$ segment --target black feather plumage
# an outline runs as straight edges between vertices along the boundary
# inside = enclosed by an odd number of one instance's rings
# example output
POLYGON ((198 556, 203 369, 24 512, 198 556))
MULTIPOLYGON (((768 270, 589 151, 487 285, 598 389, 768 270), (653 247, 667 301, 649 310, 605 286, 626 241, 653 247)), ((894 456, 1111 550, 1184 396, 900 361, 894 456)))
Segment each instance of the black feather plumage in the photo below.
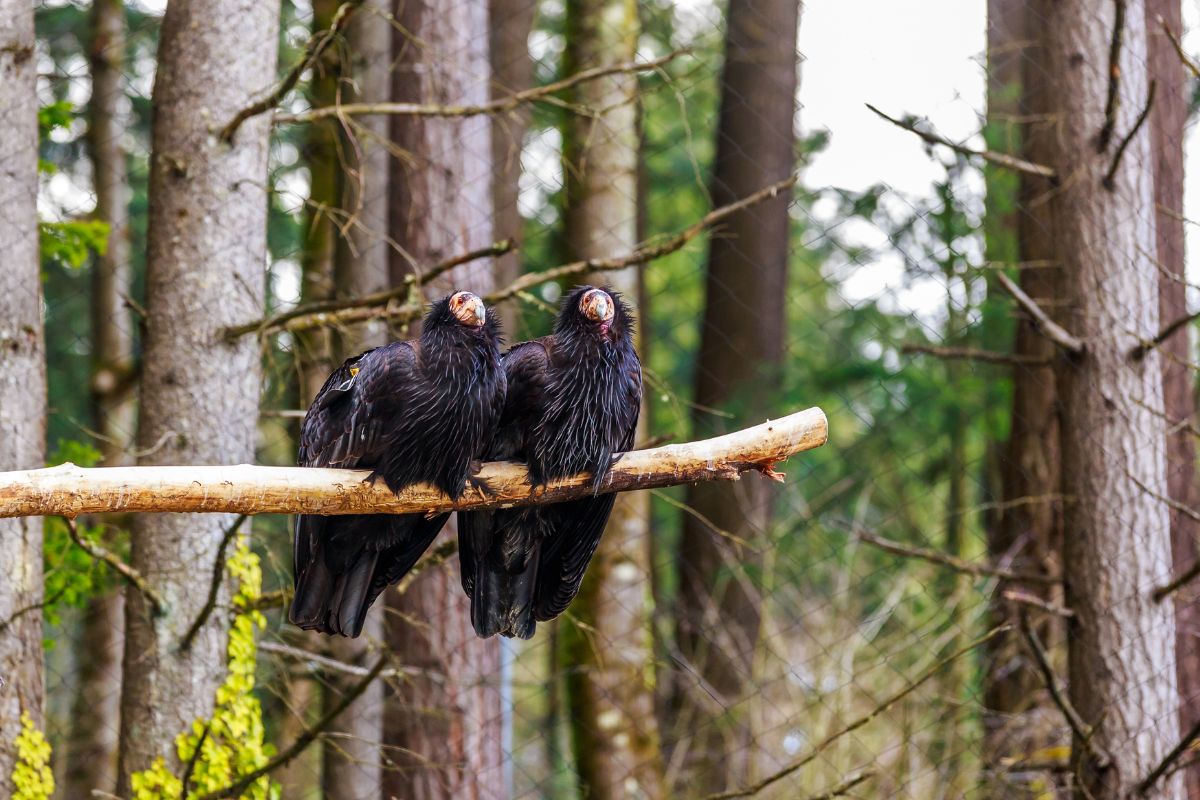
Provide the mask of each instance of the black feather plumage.
MULTIPOLYGON (((588 471, 598 489, 611 467, 614 454, 631 449, 640 409, 642 386, 641 367, 633 342, 634 319, 616 292, 602 288, 613 308, 610 320, 589 318, 582 305, 596 296, 594 287, 583 285, 565 298, 552 335, 513 346, 502 359, 509 389, 499 427, 485 454, 486 460, 509 459, 526 461, 533 485, 588 471)), ((615 499, 611 493, 553 505, 458 514, 463 587, 472 602, 472 621, 478 636, 498 634, 530 639, 538 621, 550 620, 562 613, 578 593, 584 572, 598 545, 615 499)))
MULTIPOLYGON (((451 300, 465 296, 482 311, 482 303, 473 295, 457 293, 435 303, 426 317, 418 340, 392 343, 351 358, 333 372, 316 396, 301 426, 299 466, 369 469, 395 492, 419 482, 429 482, 456 499, 462 495, 473 465, 492 436, 503 406, 506 382, 499 355, 500 333, 494 315, 486 314, 482 324, 463 323, 451 307, 451 300)), ((289 619, 301 628, 353 637, 360 634, 367 610, 382 590, 409 571, 439 532, 449 515, 407 515, 297 516, 294 547, 294 594, 289 619)))

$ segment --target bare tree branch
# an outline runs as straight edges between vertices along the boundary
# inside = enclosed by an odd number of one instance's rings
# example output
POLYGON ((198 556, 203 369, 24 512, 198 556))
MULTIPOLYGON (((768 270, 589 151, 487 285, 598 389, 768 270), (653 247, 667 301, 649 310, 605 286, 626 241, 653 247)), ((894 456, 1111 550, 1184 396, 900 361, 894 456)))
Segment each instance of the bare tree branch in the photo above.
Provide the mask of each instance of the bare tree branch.
POLYGON ((978 158, 1001 167, 1054 180, 1057 174, 1052 168, 1038 164, 1010 155, 989 150, 978 151, 951 141, 933 132, 920 129, 915 122, 893 118, 870 104, 866 104, 867 108, 880 117, 896 126, 913 133, 929 144, 940 145, 967 156, 978 158))
POLYGON ((1035 595, 1030 594, 1014 589, 1007 589, 1001 595, 1009 601, 1030 606, 1051 614, 1065 618, 1075 618, 1073 609, 1053 603, 1035 595))
POLYGON ((1148 353, 1162 344, 1181 328, 1200 318, 1200 312, 1195 312, 1177 318, 1162 328, 1160 332, 1150 339, 1142 342, 1130 351, 1130 357, 1136 360, 1144 358, 1148 353))
POLYGON ((235 779, 226 787, 203 795, 197 800, 215 800, 238 797, 258 780, 295 759, 331 725, 369 686, 380 674, 387 662, 387 654, 378 659, 375 664, 362 679, 349 690, 334 707, 310 727, 306 727, 296 740, 264 765, 235 779))
POLYGON ((504 114, 514 110, 524 104, 547 101, 554 95, 580 84, 617 74, 655 71, 690 51, 684 48, 654 60, 641 62, 635 61, 588 69, 546 85, 525 90, 480 105, 445 105, 399 102, 367 103, 351 103, 327 106, 300 113, 275 116, 275 124, 290 124, 312 122, 327 118, 378 114, 429 117, 463 117, 504 114))
POLYGON ((1082 340, 1074 336, 1052 320, 1045 311, 1003 272, 997 272, 996 276, 999 283, 1030 316, 1036 329, 1053 343, 1070 354, 1078 356, 1085 352, 1085 346, 1082 340))
POLYGON ((1157 86, 1157 80, 1151 80, 1148 91, 1146 103, 1128 134, 1123 138, 1115 152, 1109 168, 1101 183, 1107 191, 1113 191, 1115 184, 1115 176, 1123 156, 1128 146, 1149 117, 1155 98, 1157 86))
POLYGON ((311 37, 306 47, 304 57, 296 63, 276 88, 264 98, 239 111, 220 132, 220 139, 226 143, 231 142, 237 130, 245 121, 275 108, 298 83, 304 71, 315 64, 344 28, 361 4, 363 0, 348 0, 337 9, 329 29, 311 37))
POLYGON ((1177 35, 1171 30, 1166 21, 1160 16, 1159 21, 1163 31, 1170 41, 1182 63, 1196 79, 1200 79, 1200 68, 1185 52, 1181 41, 1177 35))
POLYGON ((180 648, 185 651, 189 649, 199 631, 211 615, 214 610, 224 576, 226 561, 226 554, 229 543, 249 516, 243 513, 226 529, 220 542, 214 562, 208 595, 205 604, 181 641, 180 648))
POLYGON ((1200 738, 1200 721, 1197 721, 1192 727, 1155 768, 1139 783, 1136 791, 1141 795, 1147 794, 1155 785, 1158 781, 1167 775, 1173 773, 1187 764, 1175 765, 1181 755, 1188 751, 1192 744, 1200 738))
MULTIPOLYGON (((148 583, 144 577, 131 566, 127 564, 117 555, 101 545, 86 539, 78 530, 72 514, 71 516, 62 515, 70 536, 73 542, 92 557, 107 564, 145 597, 150 604, 156 617, 162 615, 166 609, 166 603, 160 594, 148 583)), ((63 512, 48 512, 48 514, 60 514, 63 512)))
MULTIPOLYGON (((756 204, 775 197, 794 186, 799 175, 793 175, 730 204, 714 209, 692 225, 667 238, 657 237, 642 242, 631 252, 621 256, 581 260, 539 272, 526 273, 507 286, 484 296, 484 301, 489 304, 504 302, 532 288, 547 282, 581 277, 593 272, 618 271, 632 266, 646 263, 678 251, 702 233, 730 216, 756 204)), ((280 331, 296 332, 315 328, 353 324, 375 319, 409 322, 420 318, 425 309, 424 303, 414 299, 401 305, 392 305, 390 301, 409 296, 402 287, 392 291, 367 297, 337 301, 337 310, 305 311, 317 304, 298 308, 272 319, 242 325, 227 329, 225 335, 232 338, 252 332, 264 334, 280 331)), ((425 273, 430 275, 436 267, 425 273)))
POLYGON ((1200 575, 1200 561, 1197 561, 1177 577, 1168 583, 1158 588, 1153 592, 1152 597, 1155 602, 1161 602, 1179 589, 1193 580, 1200 575))
POLYGON ((307 303, 264 319, 227 328, 223 334, 229 341, 250 333, 265 334, 280 331, 295 331, 330 325, 342 324, 337 312, 352 309, 385 307, 397 301, 404 303, 404 308, 417 307, 417 317, 425 308, 414 300, 420 286, 461 265, 480 259, 503 255, 516 249, 515 242, 506 239, 489 246, 453 256, 434 265, 422 272, 409 274, 398 287, 364 296, 307 303))
POLYGON ((1108 72, 1109 78, 1104 115, 1105 120, 1097 139, 1097 148, 1101 153, 1107 148, 1115 129, 1117 108, 1119 96, 1119 85, 1120 73, 1119 60, 1125 24, 1126 0, 1115 0, 1116 8, 1113 29, 1111 34, 1108 58, 1108 72))
MULTIPOLYGON (((434 513, 471 508, 491 508, 559 502, 592 495, 590 472, 573 476, 533 489, 525 465, 511 462, 485 463, 479 476, 492 490, 485 496, 469 493, 455 502, 435 488, 421 483, 394 494, 382 483, 366 482, 369 471, 245 465, 83 468, 70 464, 45 469, 0 473, 0 517, 93 513, 118 510, 148 512, 305 513, 329 515, 376 513, 434 513)), ((782 418, 711 439, 628 452, 618 458, 599 489, 601 493, 657 488, 703 480, 733 480, 749 469, 781 479, 772 466, 793 455, 823 445, 827 440, 827 419, 820 409, 812 408, 782 418)))
POLYGON ((927 346, 918 344, 905 344, 900 348, 904 354, 923 354, 944 359, 956 359, 980 361, 987 363, 1003 364, 1019 366, 1044 366, 1052 363, 1051 359, 1014 353, 1005 353, 972 348, 927 346))
POLYGON ((906 697, 943 670, 946 666, 1010 629, 1010 625, 1001 625, 943 658, 919 675, 916 679, 888 697, 866 714, 850 722, 818 743, 805 755, 791 764, 746 788, 708 795, 702 800, 729 800, 753 796, 812 762, 825 750, 841 738, 864 726, 906 697))
POLYGON ((1059 582, 1058 578, 1040 573, 1028 572, 1020 572, 968 561, 946 553, 925 548, 908 546, 858 529, 855 533, 857 539, 888 553, 928 561, 976 577, 994 577, 1009 581, 1045 584, 1054 584, 1059 582))

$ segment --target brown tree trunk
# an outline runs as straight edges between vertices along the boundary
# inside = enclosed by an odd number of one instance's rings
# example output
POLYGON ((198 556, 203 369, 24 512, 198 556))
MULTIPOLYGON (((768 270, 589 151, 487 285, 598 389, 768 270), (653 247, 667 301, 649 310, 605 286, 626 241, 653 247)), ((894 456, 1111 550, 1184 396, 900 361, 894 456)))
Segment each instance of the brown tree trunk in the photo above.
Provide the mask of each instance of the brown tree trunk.
MULTIPOLYGON (((644 492, 620 496, 562 633, 567 695, 575 763, 584 796, 598 799, 664 796, 663 767, 655 710, 651 621, 650 500, 644 492)), ((635 249, 639 225, 637 176, 640 138, 637 123, 638 83, 635 75, 618 75, 578 87, 573 98, 578 105, 604 110, 599 118, 572 116, 565 136, 564 173, 567 177, 566 239, 569 259, 603 257, 635 249)), ((566 73, 633 60, 640 26, 635 5, 621 0, 571 0, 567 7, 566 73)), ((592 278, 621 292, 630 304, 638 306, 640 274, 637 267, 592 278)), ((642 414, 638 439, 642 439, 647 417, 642 414)))
MULTIPOLYGON (((1052 366, 1022 366, 1014 368, 1010 435, 1002 458, 1002 493, 1000 509, 988 527, 988 549, 993 560, 1021 570, 1056 572, 1062 542, 1061 463, 1056 379, 1052 366)), ((996 138, 988 144, 1001 152, 1020 153, 1036 163, 1049 158, 1053 129, 1045 118, 1045 56, 1037 41, 1029 39, 1026 4, 1023 0, 993 0, 989 5, 989 133, 996 138)), ((989 642, 984 688, 986 759, 994 770, 990 778, 996 797, 1013 797, 1034 779, 1040 786, 1046 775, 1008 772, 1000 767, 1004 759, 1021 759, 1054 742, 1063 720, 1050 705, 1030 656, 1017 634, 989 642)), ((1049 310, 1054 310, 1060 270, 1055 263, 1053 216, 1048 200, 1053 185, 1047 179, 998 169, 988 174, 989 261, 1022 263, 1018 282, 1023 290, 1049 310)), ((1027 316, 1017 316, 1013 353, 1033 359, 1051 359, 1055 354, 1054 345, 1038 333, 1027 316)), ((1008 586, 1000 583, 992 597, 995 624, 1015 622, 1010 604, 1002 598, 1008 586)), ((1037 627, 1044 643, 1061 642, 1064 631, 1058 619, 1046 618, 1037 627)), ((1021 585, 1021 590, 1055 600, 1052 588, 1021 585)))
MULTIPOLYGON (((491 76, 491 98, 497 100, 531 87, 533 83, 533 62, 528 49, 528 39, 532 29, 537 3, 533 0, 489 0, 489 21, 491 76)), ((493 179, 492 194, 494 235, 496 239, 510 239, 519 244, 522 240, 523 219, 519 211, 519 183, 523 140, 529 126, 531 111, 529 106, 523 105, 512 112, 492 117, 492 145, 493 179)), ((497 285, 507 285, 519 275, 521 270, 520 252, 510 252, 495 258, 495 273, 497 285)), ((520 305, 509 303, 501 310, 509 341, 516 341, 520 305)))
MULTIPOLYGON (((1183 29, 1180 0, 1146 0, 1145 13, 1151 78, 1157 82, 1155 103, 1149 118, 1154 174, 1160 321, 1164 324, 1188 314, 1185 268, 1183 199, 1184 185, 1184 144, 1189 88, 1180 59, 1162 26, 1179 36, 1183 29)), ((1196 451, 1193 431, 1195 394, 1190 359, 1191 325, 1186 325, 1162 344, 1161 351, 1164 407, 1168 429, 1166 446, 1168 495, 1182 507, 1197 508, 1200 504, 1195 463, 1196 451)), ((1200 587, 1193 581, 1175 593, 1177 674, 1180 694, 1180 724, 1185 731, 1200 720, 1200 648, 1195 647, 1200 629, 1200 587)), ((1192 518, 1176 509, 1170 509, 1173 561, 1176 573, 1188 569, 1200 556, 1196 541, 1200 528, 1192 518)), ((1200 800, 1200 766, 1194 765, 1185 772, 1184 780, 1189 798, 1200 800)))
MULTIPOLYGON (((1064 576, 1067 599, 1076 616, 1069 626, 1070 699, 1092 734, 1075 742, 1073 758, 1084 792, 1100 800, 1126 797, 1179 739, 1174 610, 1170 603, 1154 603, 1150 593, 1171 578, 1171 534, 1169 510, 1161 498, 1168 493, 1161 354, 1154 350, 1140 360, 1130 357, 1131 349, 1160 330, 1157 253, 1151 137, 1144 127, 1129 139, 1122 159, 1115 160, 1119 143, 1131 135, 1150 92, 1144 3, 1127 1, 1117 63, 1110 70, 1109 55, 1116 15, 1113 4, 1058 0, 1039 6, 1046 63, 1047 100, 1055 121, 1049 163, 1063 179, 1052 200, 1067 328, 1086 343, 1086 353, 1060 362, 1064 492, 1071 500, 1065 506, 1064 576), (1118 90, 1110 142, 1101 136, 1111 79, 1118 90)), ((1183 792, 1179 775, 1160 781, 1145 797, 1174 799, 1183 792)))
MULTIPOLYGON (((145 464, 226 464, 253 460, 260 384, 259 350, 252 336, 229 344, 220 335, 222 328, 262 314, 264 264, 266 260, 266 192, 269 116, 259 116, 241 125, 231 145, 221 142, 213 132, 275 80, 279 4, 275 2, 238 3, 231 0, 197 0, 169 4, 162 22, 155 87, 147 264, 147 325, 138 440, 145 464)), ((131 562, 165 599, 168 612, 155 618, 143 596, 128 592, 122 705, 119 794, 128 794, 130 776, 161 756, 177 771, 174 736, 212 711, 215 690, 224 676, 228 615, 214 613, 186 651, 179 641, 204 603, 217 549, 231 515, 139 515, 134 522, 131 562)))
MULTIPOLYGON (((46 386, 36 205, 38 141, 36 95, 34 4, 23 0, 0 0, 0 92, 0 252, 4 252, 4 266, 0 271, 0 431, 0 471, 28 467, 45 463, 46 386)), ((0 653, 0 797, 12 794, 11 777, 16 755, 14 742, 24 712, 42 729, 44 705, 42 627, 42 522, 39 517, 0 520, 0 541, 5 549, 0 574, 0 653)))
MULTIPOLYGON (((371 116, 359 119, 355 146, 344 148, 341 207, 358 221, 339 239, 334 268, 334 290, 339 297, 359 296, 386 289, 389 284, 386 234, 388 219, 388 154, 384 145, 390 129, 387 117, 371 116)), ((380 743, 383 737, 384 689, 378 680, 340 717, 332 728, 339 735, 325 742, 322 780, 325 800, 373 800, 381 795, 382 783, 380 743)), ((380 102, 389 99, 392 29, 379 15, 390 6, 382 0, 367 0, 351 22, 347 35, 349 61, 343 67, 342 93, 344 102, 380 102)), ((371 647, 383 639, 383 608, 378 604, 369 611, 362 636, 356 639, 329 638, 330 655, 341 661, 366 667, 371 647)), ((337 331, 334 340, 334 362, 387 342, 386 328, 377 320, 337 331)), ((327 709, 359 680, 355 676, 330 674, 323 686, 327 709)))
MULTIPOLYGON (((427 672, 393 688, 385 709, 385 743, 388 747, 383 796, 415 800, 504 798, 508 793, 504 776, 502 742, 504 719, 500 686, 500 644, 498 639, 478 640, 469 621, 469 599, 463 594, 456 558, 445 566, 420 575, 403 595, 388 591, 388 644, 406 664, 427 672)), ((406 253, 420 265, 492 243, 491 121, 483 117, 467 119, 395 118, 391 138, 411 156, 394 162, 390 210, 391 236, 405 252, 391 254, 393 281, 411 269, 406 253)), ((478 103, 487 101, 489 88, 487 5, 480 0, 452 4, 438 0, 400 0, 396 13, 403 33, 397 33, 393 100, 439 103, 478 103)), ((491 262, 475 262, 426 288, 431 297, 445 294, 451 286, 483 293, 494 285, 491 262)), ((454 533, 449 525, 442 536, 454 533)))
MULTIPOLYGON (((753 669, 761 624, 760 599, 750 576, 758 561, 752 552, 740 552, 720 530, 753 542, 765 535, 771 522, 772 489, 764 477, 750 477, 733 485, 698 485, 687 490, 686 503, 698 514, 685 514, 680 549, 680 587, 677 612, 679 647, 690 668, 679 677, 680 726, 690 738, 676 744, 687 749, 682 786, 713 790, 748 783, 752 769, 752 735, 744 701, 755 691, 753 669)), ((780 412, 770 404, 786 341, 785 306, 790 248, 789 195, 785 194, 730 217, 722 234, 711 240, 695 391, 696 408, 718 408, 732 412, 737 420, 757 419, 780 412)), ((789 175, 795 167, 796 52, 799 5, 795 0, 731 0, 728 15, 716 160, 712 184, 713 204, 719 207, 789 175)), ((720 427, 719 419, 698 410, 693 417, 697 435, 707 435, 720 427)))
MULTIPOLYGON (((95 217, 109 225, 108 249, 94 261, 92 284, 92 366, 91 371, 92 425, 99 434, 104 467, 131 464, 130 448, 136 424, 136 409, 133 388, 133 321, 121 296, 130 292, 130 274, 125 153, 120 143, 125 126, 121 116, 125 31, 123 4, 118 0, 99 0, 92 8, 91 74, 92 80, 87 143, 92 164, 96 197, 95 217)), ((124 596, 115 589, 91 599, 82 620, 82 630, 76 645, 80 667, 73 704, 65 774, 64 797, 87 797, 93 789, 110 792, 116 789, 116 767, 120 711, 121 661, 124 644, 124 596)))

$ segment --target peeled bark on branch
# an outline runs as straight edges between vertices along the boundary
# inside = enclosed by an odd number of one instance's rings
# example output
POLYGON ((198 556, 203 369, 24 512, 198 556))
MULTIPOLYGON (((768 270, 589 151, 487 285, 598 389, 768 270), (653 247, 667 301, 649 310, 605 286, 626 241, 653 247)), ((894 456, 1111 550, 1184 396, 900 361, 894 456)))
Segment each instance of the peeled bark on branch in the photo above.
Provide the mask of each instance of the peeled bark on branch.
MULTIPOLYGON (((533 489, 525 465, 512 462, 485 463, 479 475, 492 488, 489 497, 470 493, 456 502, 431 486, 418 485, 394 494, 382 483, 369 483, 366 471, 254 466, 150 466, 115 468, 81 468, 69 463, 50 468, 0 473, 0 518, 114 512, 312 513, 325 515, 433 512, 549 503, 584 497, 591 491, 591 477, 586 472, 533 489)), ((827 420, 820 408, 813 408, 716 438, 629 452, 615 464, 599 491, 603 493, 655 488, 709 480, 734 480, 749 469, 778 477, 771 467, 795 454, 819 447, 827 442, 827 420)))

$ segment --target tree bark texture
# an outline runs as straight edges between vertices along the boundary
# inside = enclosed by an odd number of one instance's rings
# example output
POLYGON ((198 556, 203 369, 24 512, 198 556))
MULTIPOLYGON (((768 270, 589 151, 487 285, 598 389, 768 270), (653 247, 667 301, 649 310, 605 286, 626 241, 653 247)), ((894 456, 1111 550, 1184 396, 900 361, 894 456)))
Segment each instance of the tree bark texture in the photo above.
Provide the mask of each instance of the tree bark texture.
MULTIPOLYGON (((334 289, 337 297, 356 297, 387 289, 389 285, 387 240, 389 169, 386 141, 389 134, 389 120, 381 115, 357 118, 353 146, 342 148, 344 164, 340 206, 357 221, 338 239, 334 271, 334 289)), ((383 739, 384 713, 384 688, 377 680, 331 726, 340 735, 325 742, 322 780, 325 800, 374 800, 382 791, 382 758, 379 746, 383 739)), ((391 8, 385 0, 367 0, 349 24, 343 73, 342 97, 352 102, 383 102, 390 97, 392 29, 379 15, 391 8)), ((328 642, 332 658, 365 667, 370 647, 383 640, 383 608, 378 604, 370 610, 360 639, 331 638, 328 642)), ((336 329, 333 341, 335 362, 387 342, 385 323, 377 320, 336 329)), ((330 707, 358 681, 354 675, 330 674, 324 683, 325 707, 330 707)))
MULTIPOLYGON (((1188 314, 1185 266, 1183 199, 1184 185, 1184 142, 1190 89, 1184 68, 1162 25, 1178 37, 1183 31, 1180 0, 1146 0, 1145 14, 1151 79, 1157 83, 1155 100, 1149 119, 1154 175, 1160 322, 1164 325, 1188 314)), ((1160 346, 1167 431, 1167 494, 1183 508, 1200 507, 1200 488, 1197 484, 1195 439, 1192 430, 1195 419, 1195 388, 1190 363, 1192 326, 1185 325, 1160 346)), ((1174 595, 1177 628, 1176 651, 1180 698, 1180 724, 1185 731, 1200 721, 1200 649, 1196 645, 1200 631, 1200 588, 1193 582, 1182 586, 1174 595)), ((1200 528, 1192 518, 1173 507, 1170 512, 1173 562, 1176 573, 1186 570, 1200 558, 1197 540, 1200 528)), ((1188 798, 1200 800, 1200 766, 1194 765, 1183 774, 1188 798)))
MULTIPOLYGON (((1150 94, 1145 8, 1143 2, 1126 2, 1117 63, 1108 63, 1116 16, 1115 5, 1067 0, 1040 4, 1048 108, 1054 121, 1049 163, 1064 180, 1051 201, 1065 306, 1064 325, 1087 344, 1085 354, 1059 362, 1064 492, 1071 500, 1065 507, 1064 576, 1067 600, 1076 615, 1068 629, 1070 700, 1092 732, 1087 742, 1076 740, 1072 756, 1085 791, 1098 800, 1128 796, 1146 774, 1161 761, 1179 737, 1174 608, 1168 603, 1154 603, 1150 592, 1170 579, 1172 556, 1165 446, 1166 442, 1161 356, 1152 350, 1144 359, 1131 358, 1130 351, 1161 328, 1151 135, 1145 127, 1133 132, 1150 94), (1111 140, 1102 139, 1111 80, 1117 88, 1111 140), (1117 149, 1126 138, 1128 147, 1117 163, 1117 149)), ((1161 780, 1146 797, 1180 797, 1181 775, 1161 780)))
MULTIPOLYGON (((253 458, 260 383, 259 351, 253 341, 226 343, 219 334, 223 327, 261 314, 266 256, 266 193, 269 117, 261 116, 243 123, 230 145, 220 141, 215 131, 275 80, 279 3, 259 0, 196 0, 169 4, 162 22, 155 87, 147 264, 147 325, 139 427, 141 463, 210 464, 253 458)), ((130 775, 162 756, 177 771, 174 737, 198 718, 211 714, 215 690, 224 676, 227 616, 214 613, 186 651, 179 642, 206 600, 202 585, 210 574, 230 515, 145 515, 134 520, 131 563, 165 599, 168 613, 155 618, 145 598, 135 590, 128 593, 118 793, 128 794, 130 775)))
MULTIPOLYGON (((34 4, 25 0, 0 0, 0 92, 0 249, 4 254, 4 266, 0 271, 0 431, 0 469, 29 468, 45 463, 46 385, 37 217, 36 212, 38 143, 36 93, 34 4)), ((0 620, 8 622, 0 640, 0 796, 9 796, 15 756, 14 740, 24 711, 41 730, 44 706, 42 627, 42 520, 28 518, 0 521, 0 539, 4 544, 4 556, 0 570, 0 620)))
MULTIPOLYGON (((680 673, 675 690, 683 739, 676 736, 676 747, 687 747, 680 785, 717 789, 748 784, 753 767, 752 731, 746 702, 756 691, 753 672, 761 622, 760 599, 745 571, 753 572, 758 562, 751 553, 739 552, 719 530, 750 541, 764 537, 771 522, 772 491, 767 482, 755 476, 736 485, 691 487, 685 501, 697 514, 684 513, 680 552, 680 586, 677 615, 679 648, 699 681, 680 673)), ((730 217, 721 236, 711 238, 694 400, 698 408, 722 408, 743 420, 776 414, 769 400, 786 344, 785 305, 790 247, 789 192, 730 217)), ((728 11, 716 160, 710 187, 716 207, 790 175, 794 169, 799 5, 795 0, 731 0, 728 11)), ((719 429, 720 421, 699 409, 692 415, 696 433, 703 435, 719 429)))
MULTIPOLYGON (((403 595, 388 592, 388 644, 410 664, 445 678, 419 677, 393 687, 385 711, 385 741, 390 762, 385 764, 384 795, 421 800, 478 800, 507 797, 502 744, 505 721, 500 683, 500 642, 476 639, 469 621, 469 600, 463 593, 456 559, 444 568, 424 572, 403 595)), ((400 246, 391 257, 392 280, 397 281, 416 264, 432 264, 453 254, 493 243, 491 120, 481 117, 460 119, 397 118, 392 121, 392 139, 407 155, 393 161, 390 236, 400 246)), ((393 100, 438 103, 480 103, 489 100, 488 6, 485 0, 397 0, 396 15, 400 25, 394 39, 393 100)), ((492 260, 482 260, 454 270, 425 289, 430 299, 460 288, 483 294, 495 287, 492 260)), ((452 524, 441 535, 453 535, 452 524)))
MULTIPOLYGON (((593 799, 664 797, 662 753, 656 721, 654 658, 651 625, 650 498, 642 492, 619 497, 562 634, 563 662, 575 764, 584 795, 593 799)), ((569 115, 564 140, 564 174, 567 179, 566 238, 569 259, 586 259, 635 250, 639 234, 638 171, 640 137, 638 130, 638 80, 636 74, 619 74, 577 86, 571 99, 583 107, 603 110, 598 118, 569 115)), ((640 28, 636 4, 625 0, 570 0, 567 5, 565 74, 634 60, 640 28)), ((612 287, 636 308, 639 298, 639 267, 593 276, 593 282, 612 287)), ((646 416, 643 408, 638 437, 645 430, 646 416)))
MULTIPOLYGON (((95 217, 109 226, 107 249, 93 263, 91 306, 92 342, 91 389, 92 427, 103 436, 98 442, 104 467, 129 464, 136 423, 133 351, 133 320, 123 297, 131 292, 126 156, 122 143, 126 125, 122 115, 124 96, 122 71, 126 44, 124 10, 121 0, 98 0, 92 7, 90 52, 92 91, 88 109, 88 145, 96 197, 95 217)), ((72 722, 67 743, 64 797, 87 797, 93 789, 109 792, 115 791, 120 710, 121 662, 124 645, 124 597, 120 591, 110 590, 88 600, 77 643, 79 669, 72 706, 72 722)))
MULTIPOLYGON (((489 0, 490 59, 492 72, 490 100, 499 100, 533 86, 533 64, 528 45, 537 7, 535 0, 489 0)), ((522 240, 523 220, 519 210, 519 184, 523 141, 530 122, 531 108, 523 103, 515 111, 492 117, 492 145, 493 179, 492 192, 494 237, 498 240, 509 239, 519 244, 522 240)), ((521 256, 519 250, 496 257, 495 272, 497 285, 506 286, 521 273, 521 256)), ((508 302, 501 311, 511 341, 515 341, 519 319, 519 305, 508 302)))
MULTIPOLYGON (((1002 455, 1002 505, 988 527, 988 548, 994 561, 1028 571, 1058 573, 1062 540, 1060 421, 1054 368, 1023 364, 1014 368, 1010 434, 1002 455)), ((992 0, 989 5, 989 124, 996 139, 988 145, 1002 152, 1014 152, 1038 164, 1052 157, 1053 124, 1046 120, 1045 54, 1034 34, 1036 26, 1028 21, 1027 3, 1017 0, 992 0)), ((984 684, 985 730, 988 764, 997 768, 1005 758, 1021 758, 1055 742, 1062 728, 1061 714, 1051 706, 1028 650, 1016 633, 993 639, 987 646, 987 671, 984 684)), ((1018 281, 1022 290, 1048 310, 1055 310, 1060 270, 1055 261, 1054 216, 1049 200, 1053 186, 1047 178, 996 169, 989 179, 989 224, 1003 224, 1012 240, 1006 248, 989 252, 989 261, 1022 263, 1018 281)), ((1038 332, 1030 318, 1018 312, 1012 352, 1025 358, 1051 360, 1056 354, 1055 346, 1038 332)), ((1013 796, 1035 780, 1040 787, 1046 775, 997 770, 993 775, 996 796, 1013 796)), ((1065 633, 1060 620, 1047 616, 1037 619, 1038 636, 1049 645, 1061 642, 1065 633)), ((996 624, 1014 622, 1012 605, 1002 597, 1007 585, 1000 585, 991 600, 996 624)), ((1047 600, 1061 602, 1061 590, 1053 587, 1023 587, 1047 600)), ((1002 234, 994 232, 990 245, 1002 234)))

